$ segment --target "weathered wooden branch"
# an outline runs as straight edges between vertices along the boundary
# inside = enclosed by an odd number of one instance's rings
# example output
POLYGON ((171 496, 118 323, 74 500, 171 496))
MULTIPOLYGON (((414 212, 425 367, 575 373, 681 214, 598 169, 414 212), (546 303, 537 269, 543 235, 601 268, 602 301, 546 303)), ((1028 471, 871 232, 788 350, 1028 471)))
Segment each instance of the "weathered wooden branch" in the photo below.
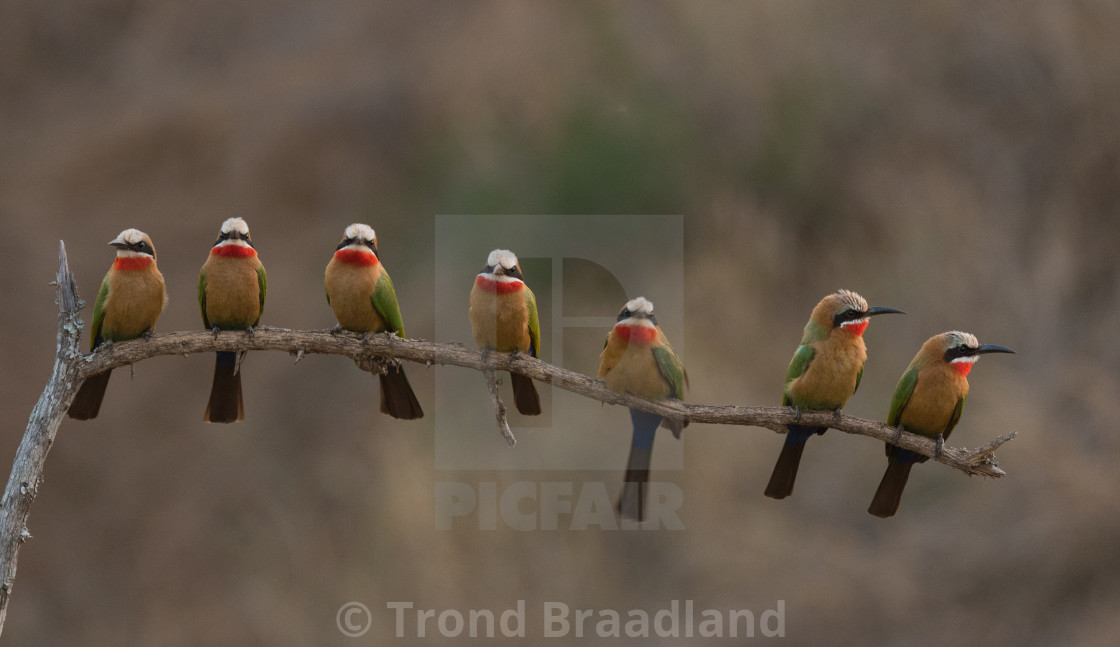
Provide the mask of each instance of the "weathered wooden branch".
POLYGON ((78 347, 82 324, 80 317, 82 303, 70 272, 64 244, 60 240, 58 272, 56 278, 59 319, 55 364, 47 385, 33 410, 15 458, 11 474, 0 503, 0 633, 3 628, 16 572, 18 552, 21 545, 31 537, 26 523, 41 481, 46 458, 61 422, 82 381, 79 371, 81 354, 78 347))
POLYGON ((672 400, 655 401, 609 391, 603 382, 520 353, 483 353, 458 343, 439 343, 415 339, 402 339, 390 334, 363 334, 334 330, 295 330, 260 326, 251 333, 225 330, 216 335, 204 330, 167 333, 104 346, 88 356, 79 352, 81 302, 67 264, 65 248, 60 241, 60 263, 57 280, 59 320, 56 360, 50 380, 33 410, 0 505, 0 632, 6 615, 20 545, 31 537, 25 525, 43 473, 46 456, 61 422, 83 379, 90 375, 162 355, 183 355, 219 351, 271 350, 289 352, 299 361, 307 354, 332 354, 350 357, 364 370, 375 370, 385 358, 435 365, 455 366, 483 371, 494 404, 499 429, 511 446, 516 443, 505 419, 505 408, 497 394, 493 371, 508 370, 600 402, 620 405, 695 423, 747 425, 761 427, 784 433, 789 424, 830 427, 847 433, 862 435, 910 449, 970 475, 1005 476, 994 456, 996 449, 1016 436, 1016 431, 1005 434, 974 450, 945 446, 938 456, 934 440, 892 428, 881 422, 822 411, 802 411, 799 420, 793 408, 695 404, 672 400))
MULTIPOLYGON (((416 339, 402 339, 387 333, 368 335, 327 330, 295 330, 258 326, 251 335, 238 331, 223 331, 216 336, 206 331, 187 331, 153 335, 149 338, 116 343, 79 359, 78 377, 130 364, 158 355, 180 355, 218 351, 264 350, 285 351, 294 355, 333 354, 351 357, 360 365, 372 357, 389 357, 430 365, 448 365, 483 371, 488 369, 514 372, 600 402, 621 405, 695 423, 746 425, 767 428, 783 434, 792 423, 812 426, 823 426, 854 434, 864 435, 933 457, 936 449, 934 440, 904 431, 895 443, 896 430, 882 422, 822 411, 803 411, 799 423, 792 407, 773 407, 693 404, 674 400, 656 401, 613 392, 601 381, 548 363, 528 355, 491 352, 485 360, 479 350, 456 343, 440 343, 416 339)), ((997 448, 1015 436, 1015 432, 1010 432, 975 450, 945 446, 941 455, 933 459, 971 475, 1004 476, 992 456, 997 448)))

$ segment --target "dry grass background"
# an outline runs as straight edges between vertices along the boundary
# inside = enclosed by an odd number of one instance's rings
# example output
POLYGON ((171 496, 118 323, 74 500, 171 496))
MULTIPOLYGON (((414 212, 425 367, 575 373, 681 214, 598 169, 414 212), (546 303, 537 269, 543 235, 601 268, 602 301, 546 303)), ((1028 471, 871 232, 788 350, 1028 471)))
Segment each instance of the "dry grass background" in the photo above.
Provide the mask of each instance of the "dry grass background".
MULTIPOLYGON (((784 598, 791 644, 1114 644, 1120 629, 1119 435, 1120 223, 1120 9, 1111 2, 881 2, 589 3, 18 2, 0 1, 0 213, 3 223, 0 461, 9 462, 52 359, 55 314, 50 287, 58 238, 65 238, 80 286, 90 299, 111 257, 105 241, 129 225, 153 235, 172 297, 159 329, 198 327, 193 284, 219 222, 236 214, 249 220, 271 280, 266 323, 302 328, 333 325, 321 296, 322 267, 345 224, 368 220, 378 231, 412 337, 433 336, 433 215, 443 213, 679 213, 685 215, 685 357, 696 402, 773 404, 808 311, 824 293, 844 286, 911 313, 870 327, 868 375, 847 413, 883 417, 894 382, 922 340, 957 327, 1020 352, 981 361, 955 443, 974 446, 1010 428, 1022 435, 998 454, 1010 476, 985 483, 930 464, 915 470, 900 515, 885 523, 864 513, 884 465, 879 445, 833 432, 809 444, 795 497, 778 503, 760 495, 781 439, 755 428, 689 431, 684 471, 659 475, 685 488, 684 532, 435 531, 432 486, 438 480, 619 480, 627 439, 624 411, 604 410, 604 432, 618 435, 619 473, 453 473, 433 470, 432 420, 401 424, 376 414, 371 383, 341 358, 308 358, 296 368, 285 355, 256 353, 245 366, 248 421, 230 428, 200 422, 211 370, 210 358, 159 358, 117 375, 95 423, 63 423, 32 518, 4 638, 9 645, 358 645, 335 630, 335 610, 350 599, 368 603, 377 621, 365 644, 392 637, 387 600, 411 600, 425 608, 506 608, 520 598, 599 608, 656 610, 672 599, 695 599, 700 607, 765 609, 784 598)), ((422 402, 432 402, 433 374, 415 366, 410 373, 422 402)))

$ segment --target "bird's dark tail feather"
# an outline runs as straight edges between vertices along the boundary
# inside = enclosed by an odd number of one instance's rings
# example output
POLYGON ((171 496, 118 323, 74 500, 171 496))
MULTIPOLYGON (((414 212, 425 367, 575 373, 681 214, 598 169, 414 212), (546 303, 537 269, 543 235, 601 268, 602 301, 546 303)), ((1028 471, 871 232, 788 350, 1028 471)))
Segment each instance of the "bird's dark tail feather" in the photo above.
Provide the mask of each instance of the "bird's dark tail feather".
POLYGON ((511 373, 511 384, 513 389, 516 408, 522 415, 541 415, 540 399, 531 378, 515 373, 511 373))
POLYGON ((94 419, 98 414, 111 373, 111 370, 87 377, 80 388, 68 410, 68 416, 73 419, 80 420, 94 419))
POLYGON ((387 374, 379 374, 380 394, 381 398, 380 411, 394 418, 408 420, 422 418, 423 412, 419 403, 401 366, 394 366, 389 368, 387 374))
POLYGON ((902 494, 908 479, 909 474, 914 462, 893 458, 889 461, 887 469, 873 499, 868 511, 872 515, 883 518, 891 517, 897 513, 902 494))
POLYGON ((652 451, 632 446, 630 452, 621 495, 619 500, 618 509, 621 517, 640 521, 644 521, 644 506, 645 492, 649 479, 649 473, 652 451))
MULTIPOLYGON (((241 375, 239 363, 236 352, 217 352, 216 362, 212 388, 207 408, 204 417, 204 421, 216 423, 231 423, 244 419, 244 411, 241 384, 241 375)), ((241 362, 245 361, 243 352, 241 362)))
POLYGON ((787 434, 786 439, 771 476, 764 494, 768 497, 776 499, 783 499, 792 493, 805 444, 812 435, 822 433, 825 428, 797 426, 791 425, 787 434))
POLYGON ((641 521, 645 520, 644 503, 649 476, 652 453, 652 447, 658 425, 663 421, 660 415, 630 409, 633 430, 631 446, 621 495, 617 506, 621 518, 641 521))

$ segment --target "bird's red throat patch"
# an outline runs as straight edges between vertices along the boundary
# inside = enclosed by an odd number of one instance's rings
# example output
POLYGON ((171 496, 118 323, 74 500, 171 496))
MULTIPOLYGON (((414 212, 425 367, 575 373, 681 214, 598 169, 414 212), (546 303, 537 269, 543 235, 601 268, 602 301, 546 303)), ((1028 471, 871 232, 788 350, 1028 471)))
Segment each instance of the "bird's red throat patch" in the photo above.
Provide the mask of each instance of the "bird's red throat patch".
POLYGON ((630 326, 616 325, 614 329, 619 338, 629 343, 646 344, 650 343, 657 337, 657 329, 651 326, 638 325, 636 326, 630 326))
POLYGON ((257 255, 256 249, 246 245, 226 244, 228 245, 215 245, 211 250, 212 255, 230 258, 249 258, 257 255))
POLYGON ((372 266, 377 264, 378 260, 375 254, 371 251, 367 251, 345 248, 339 250, 335 253, 334 257, 341 262, 349 265, 362 266, 372 266))
POLYGON ((853 322, 841 324, 841 327, 857 337, 862 335, 865 331, 868 325, 869 321, 863 321, 861 322, 853 322))
POLYGON ((515 292, 523 288, 525 283, 518 281, 498 281, 490 279, 483 275, 478 275, 475 282, 478 287, 487 292, 499 294, 507 294, 515 292))
POLYGON ((118 257, 114 260, 113 269, 124 271, 131 271, 145 269, 154 263, 154 259, 149 256, 132 256, 128 257, 118 257))
POLYGON ((951 367, 962 377, 964 377, 968 375, 973 365, 973 362, 963 361, 950 362, 951 367))

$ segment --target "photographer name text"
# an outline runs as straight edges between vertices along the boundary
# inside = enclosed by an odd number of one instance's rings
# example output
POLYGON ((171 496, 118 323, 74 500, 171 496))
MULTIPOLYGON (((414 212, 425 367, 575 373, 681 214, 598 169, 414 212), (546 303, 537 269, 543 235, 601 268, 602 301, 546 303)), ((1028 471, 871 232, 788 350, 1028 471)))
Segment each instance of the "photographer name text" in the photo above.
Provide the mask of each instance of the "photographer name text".
MULTIPOLYGON (((670 600, 667 606, 654 610, 635 609, 627 610, 574 608, 565 602, 545 601, 540 607, 541 638, 648 638, 653 637, 722 638, 785 637, 785 600, 777 600, 773 608, 756 613, 749 609, 697 609, 693 600, 670 600)), ((386 603, 386 608, 393 612, 396 638, 455 637, 527 637, 527 609, 525 600, 518 600, 512 608, 497 611, 493 610, 419 609, 413 602, 391 601, 386 603)))

